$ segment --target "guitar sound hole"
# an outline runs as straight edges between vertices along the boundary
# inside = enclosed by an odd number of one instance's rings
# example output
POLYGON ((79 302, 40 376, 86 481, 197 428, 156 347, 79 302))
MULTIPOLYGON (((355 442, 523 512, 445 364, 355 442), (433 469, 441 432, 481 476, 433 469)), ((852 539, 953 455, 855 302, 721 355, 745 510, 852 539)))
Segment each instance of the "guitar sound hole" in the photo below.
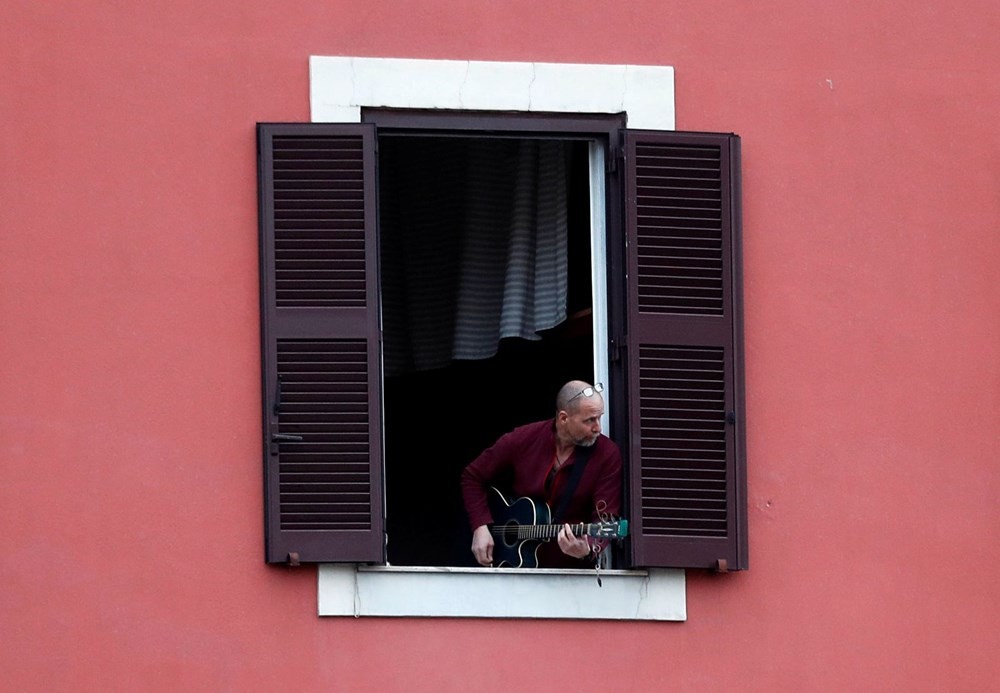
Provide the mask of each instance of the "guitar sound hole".
POLYGON ((509 523, 504 525, 502 533, 502 540, 505 545, 509 547, 515 546, 518 542, 518 523, 509 523))

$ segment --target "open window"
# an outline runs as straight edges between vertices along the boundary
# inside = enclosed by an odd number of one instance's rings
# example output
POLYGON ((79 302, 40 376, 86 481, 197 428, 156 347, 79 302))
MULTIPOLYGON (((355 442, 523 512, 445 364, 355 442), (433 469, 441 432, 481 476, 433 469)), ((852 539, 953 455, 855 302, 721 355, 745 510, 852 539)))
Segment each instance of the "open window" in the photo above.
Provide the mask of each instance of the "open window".
MULTIPOLYGON (((380 131, 378 148, 380 281, 382 327, 385 508, 388 562, 393 565, 472 566, 471 538, 457 483, 461 470, 484 448, 517 425, 551 416, 554 393, 570 378, 594 379, 593 306, 588 140, 477 133, 443 136, 425 132, 396 134, 380 131)), ((603 303, 603 286, 596 288, 603 303)))
POLYGON ((632 535, 624 556, 626 566, 746 568, 745 495, 742 432, 742 339, 739 312, 738 139, 733 136, 625 132, 621 117, 478 116, 371 111, 361 125, 260 125, 262 340, 268 561, 355 562, 402 565, 472 565, 468 527, 458 489, 459 470, 500 435, 518 424, 551 416, 552 398, 561 383, 576 377, 605 381, 610 420, 605 430, 622 448, 632 535))

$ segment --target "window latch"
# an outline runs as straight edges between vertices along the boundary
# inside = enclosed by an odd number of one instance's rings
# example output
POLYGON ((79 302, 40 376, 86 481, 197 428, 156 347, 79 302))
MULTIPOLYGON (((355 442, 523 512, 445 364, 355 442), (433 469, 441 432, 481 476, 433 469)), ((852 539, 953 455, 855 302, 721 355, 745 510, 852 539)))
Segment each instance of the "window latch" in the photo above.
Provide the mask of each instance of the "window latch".
POLYGON ((304 440, 303 436, 298 435, 277 433, 271 436, 270 447, 270 455, 279 455, 279 444, 282 442, 300 442, 304 440))

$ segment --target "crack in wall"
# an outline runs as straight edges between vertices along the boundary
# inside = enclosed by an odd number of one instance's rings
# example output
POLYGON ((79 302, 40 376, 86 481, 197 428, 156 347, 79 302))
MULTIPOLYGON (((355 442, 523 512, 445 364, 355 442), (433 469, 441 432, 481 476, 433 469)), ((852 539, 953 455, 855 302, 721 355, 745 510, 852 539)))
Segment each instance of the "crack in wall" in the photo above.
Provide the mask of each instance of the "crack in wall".
POLYGON ((531 64, 532 75, 528 85, 527 102, 527 111, 533 111, 532 99, 533 87, 537 77, 537 64, 533 62, 531 64))
POLYGON ((458 91, 458 104, 460 109, 465 109, 465 100, 464 93, 469 80, 469 76, 471 68, 471 61, 465 61, 465 71, 460 85, 458 91))

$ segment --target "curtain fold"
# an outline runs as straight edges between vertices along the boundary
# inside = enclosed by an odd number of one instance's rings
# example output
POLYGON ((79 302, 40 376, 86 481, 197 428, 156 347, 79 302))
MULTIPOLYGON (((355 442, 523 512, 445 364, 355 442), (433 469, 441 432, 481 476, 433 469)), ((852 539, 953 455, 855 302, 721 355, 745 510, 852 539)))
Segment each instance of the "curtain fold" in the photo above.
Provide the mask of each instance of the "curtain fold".
POLYGON ((454 359, 484 359, 495 355, 503 338, 540 339, 538 332, 557 326, 566 319, 568 278, 567 235, 568 150, 562 141, 497 139, 385 138, 380 141, 380 211, 384 349, 386 375, 444 367, 454 359))

